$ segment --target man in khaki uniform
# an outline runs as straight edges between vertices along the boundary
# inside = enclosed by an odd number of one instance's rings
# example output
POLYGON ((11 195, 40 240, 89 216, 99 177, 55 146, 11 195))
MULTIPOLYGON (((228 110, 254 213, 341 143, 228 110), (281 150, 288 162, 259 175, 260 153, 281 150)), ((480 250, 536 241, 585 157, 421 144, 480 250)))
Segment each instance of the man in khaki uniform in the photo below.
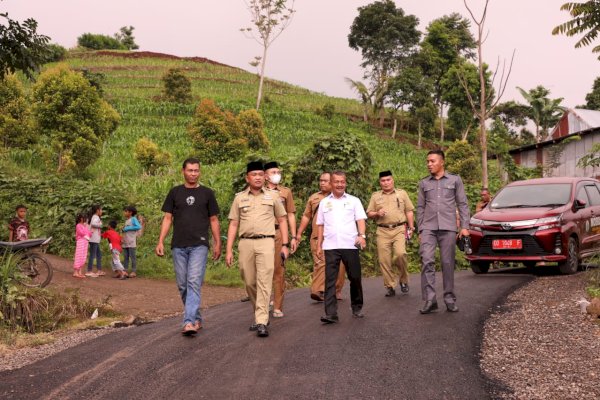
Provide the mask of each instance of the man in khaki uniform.
POLYGON ((257 331, 258 337, 265 337, 269 335, 267 327, 269 318, 269 303, 271 294, 274 266, 274 248, 275 226, 278 222, 283 240, 283 245, 281 253, 284 258, 288 258, 288 230, 285 210, 278 198, 270 191, 264 188, 264 174, 262 162, 252 162, 247 165, 246 181, 248 185, 247 189, 237 194, 233 201, 229 215, 230 220, 227 237, 226 263, 229 268, 234 262, 233 245, 239 227, 239 265, 246 289, 254 309, 255 323, 250 327, 250 331, 257 331))
MULTIPOLYGON (((318 257, 317 250, 318 229, 316 223, 316 218, 319 205, 322 199, 328 196, 331 192, 331 175, 327 172, 323 172, 319 178, 319 185, 320 191, 311 195, 308 200, 296 236, 296 242, 300 243, 302 234, 312 221, 311 227, 310 246, 313 259, 313 269, 311 289, 311 299, 318 301, 324 301, 325 279, 325 260, 318 257)), ((336 283, 336 298, 341 301, 341 292, 343 288, 345 280, 345 269, 342 263, 340 269, 336 283)))
POLYGON ((395 288, 398 277, 393 266, 397 266, 399 273, 399 280, 401 291, 405 293, 409 292, 407 267, 406 238, 410 238, 414 229, 414 206, 405 191, 394 187, 394 180, 390 171, 379 172, 379 183, 382 190, 374 193, 371 198, 367 210, 367 215, 376 221, 378 227, 376 232, 377 236, 377 247, 379 264, 383 275, 386 292, 385 297, 395 296, 395 288))
MULTIPOLYGON (((281 171, 278 166, 277 162, 269 162, 264 165, 266 184, 266 188, 276 193, 287 214, 287 219, 289 231, 291 235, 291 251, 294 252, 297 246, 296 234, 295 207, 292 193, 290 189, 279 184, 281 181, 281 171)), ((275 226, 275 247, 274 264, 273 287, 274 294, 273 311, 272 315, 276 318, 280 318, 284 316, 283 309, 283 305, 286 281, 285 280, 285 269, 280 255, 283 242, 280 227, 277 223, 275 226)))

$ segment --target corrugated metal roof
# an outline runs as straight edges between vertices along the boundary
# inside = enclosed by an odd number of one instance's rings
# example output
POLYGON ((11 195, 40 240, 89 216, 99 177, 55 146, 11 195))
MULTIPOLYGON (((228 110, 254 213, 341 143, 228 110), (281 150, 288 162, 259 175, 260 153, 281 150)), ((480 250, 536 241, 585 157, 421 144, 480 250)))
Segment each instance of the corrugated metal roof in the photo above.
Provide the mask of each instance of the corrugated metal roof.
POLYGON ((571 132, 571 128, 569 133, 574 133, 579 131, 593 128, 600 127, 600 111, 584 109, 574 108, 576 109, 570 109, 571 112, 581 119, 581 120, 586 126, 579 130, 571 132))

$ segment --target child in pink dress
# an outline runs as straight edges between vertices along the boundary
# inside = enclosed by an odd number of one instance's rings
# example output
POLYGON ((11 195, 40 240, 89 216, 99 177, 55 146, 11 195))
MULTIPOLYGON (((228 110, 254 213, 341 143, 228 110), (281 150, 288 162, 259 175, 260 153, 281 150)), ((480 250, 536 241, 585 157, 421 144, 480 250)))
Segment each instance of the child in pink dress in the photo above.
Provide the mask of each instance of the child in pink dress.
POLYGON ((75 236, 76 242, 76 246, 74 258, 74 266, 73 264, 74 271, 73 276, 77 278, 85 278, 85 275, 81 273, 81 268, 86 262, 89 243, 91 232, 86 222, 86 217, 82 214, 78 214, 76 220, 77 223, 76 228, 75 236))

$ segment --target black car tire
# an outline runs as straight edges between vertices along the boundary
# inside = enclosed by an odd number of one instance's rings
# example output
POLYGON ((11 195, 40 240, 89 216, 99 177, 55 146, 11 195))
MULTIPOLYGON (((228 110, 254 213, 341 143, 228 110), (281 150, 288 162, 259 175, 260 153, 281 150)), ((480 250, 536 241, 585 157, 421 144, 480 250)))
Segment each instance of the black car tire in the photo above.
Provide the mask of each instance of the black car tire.
POLYGON ((484 262, 478 261, 480 262, 470 262, 470 264, 472 271, 476 274, 483 274, 487 273, 490 267, 490 263, 488 262, 484 262))
POLYGON ((578 245, 577 241, 574 237, 570 237, 568 242, 567 251, 567 258, 565 261, 557 263, 561 274, 575 274, 578 270, 579 264, 579 260, 578 245))

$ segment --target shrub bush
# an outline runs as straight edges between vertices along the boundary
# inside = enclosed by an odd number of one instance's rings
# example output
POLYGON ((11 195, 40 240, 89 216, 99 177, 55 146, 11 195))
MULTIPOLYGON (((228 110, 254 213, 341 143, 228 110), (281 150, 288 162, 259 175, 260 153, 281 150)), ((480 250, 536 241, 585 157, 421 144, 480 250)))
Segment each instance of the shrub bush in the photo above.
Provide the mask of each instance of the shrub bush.
POLYGON ((332 103, 328 103, 323 106, 324 107, 318 108, 316 110, 316 114, 324 117, 330 121, 333 117, 335 113, 335 107, 332 103))
POLYGON ((239 135, 240 130, 239 123, 235 117, 229 112, 223 111, 210 99, 204 99, 197 108, 192 121, 188 128, 188 132, 196 151, 196 155, 200 158, 203 163, 210 164, 235 159, 240 157, 248 150, 248 144, 247 140, 239 135))
POLYGON ((45 58, 45 63, 56 62, 63 61, 66 57, 68 52, 67 49, 58 44, 52 43, 47 46, 47 54, 45 58))
POLYGON ((105 35, 99 34, 85 33, 77 38, 77 42, 79 46, 89 49, 96 50, 108 49, 119 50, 127 50, 126 46, 121 43, 118 39, 105 35))
POLYGON ((317 180, 322 171, 343 170, 347 175, 348 193, 356 196, 363 200, 368 199, 373 189, 372 164, 372 156, 369 150, 362 140, 352 133, 346 132, 336 134, 317 140, 299 160, 293 175, 292 182, 294 193, 305 199, 315 190, 317 180))
POLYGON ((163 95, 166 100, 181 103, 189 103, 192 99, 192 95, 191 80, 179 69, 173 68, 168 70, 166 74, 162 77, 163 87, 163 95))
POLYGON ((28 101, 25 96, 21 83, 14 75, 7 75, 4 79, 0 79, 0 143, 5 147, 26 148, 30 145, 36 142, 37 138, 34 132, 32 125, 31 112, 28 101))
POLYGON ((58 172, 73 172, 80 173, 100 156, 102 144, 116 128, 120 119, 118 114, 100 95, 80 73, 76 73, 65 66, 60 65, 42 73, 33 88, 34 112, 37 125, 47 141, 51 150, 51 158, 58 172))
POLYGON ((253 109, 248 109, 250 110, 241 111, 237 116, 240 132, 240 136, 244 138, 248 141, 248 147, 253 150, 269 150, 269 142, 264 130, 264 123, 262 118, 258 112, 253 109))
POLYGON ((445 163, 449 172, 459 175, 464 182, 468 184, 474 184, 481 181, 481 160, 476 147, 466 141, 457 140, 451 145, 449 147, 445 153, 446 162, 445 163))
POLYGON ((170 164, 171 160, 171 154, 166 151, 160 150, 157 144, 147 138, 142 138, 136 143, 134 151, 134 157, 140 164, 144 170, 144 172, 150 175, 156 174, 159 169, 170 164))
POLYGON ((100 96, 104 96, 104 91, 102 86, 106 81, 106 75, 102 73, 98 72, 93 72, 87 69, 82 69, 81 72, 84 78, 89 82, 91 86, 95 88, 100 95, 100 96))

